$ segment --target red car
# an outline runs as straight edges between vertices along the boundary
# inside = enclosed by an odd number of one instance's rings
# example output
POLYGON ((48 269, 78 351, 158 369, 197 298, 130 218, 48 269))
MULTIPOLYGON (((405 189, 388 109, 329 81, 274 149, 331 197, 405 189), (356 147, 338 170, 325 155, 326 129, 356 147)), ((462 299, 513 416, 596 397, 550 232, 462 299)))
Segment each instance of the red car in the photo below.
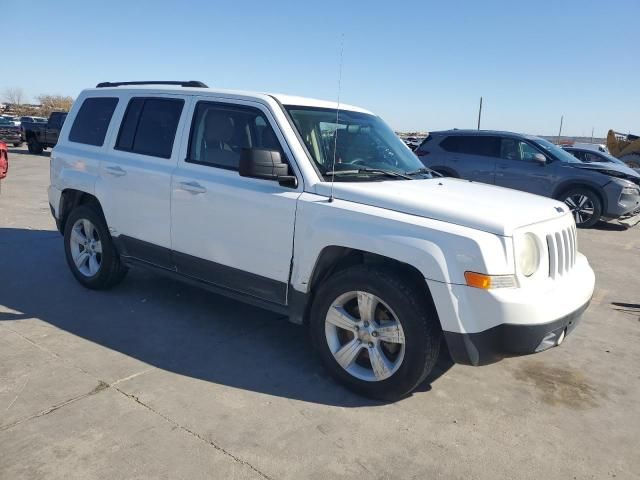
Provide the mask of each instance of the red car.
POLYGON ((6 144, 0 141, 0 180, 6 177, 8 169, 8 152, 6 144))

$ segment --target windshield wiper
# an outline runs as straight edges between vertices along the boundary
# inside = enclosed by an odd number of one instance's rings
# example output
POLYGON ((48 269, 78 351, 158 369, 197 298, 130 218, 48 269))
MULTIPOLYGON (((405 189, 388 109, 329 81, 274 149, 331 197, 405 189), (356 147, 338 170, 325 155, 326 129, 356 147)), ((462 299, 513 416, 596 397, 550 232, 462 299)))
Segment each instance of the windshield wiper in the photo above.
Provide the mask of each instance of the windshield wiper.
POLYGON ((351 174, 372 173, 385 175, 394 178, 401 178, 411 180, 413 179, 410 176, 406 174, 389 170, 376 168, 370 168, 366 167, 357 169, 347 170, 329 171, 324 174, 326 175, 333 176, 337 175, 346 174, 351 174))
POLYGON ((438 172, 427 167, 423 167, 416 170, 405 172, 405 175, 412 176, 414 175, 423 174, 427 173, 432 175, 433 176, 442 177, 443 175, 438 172))

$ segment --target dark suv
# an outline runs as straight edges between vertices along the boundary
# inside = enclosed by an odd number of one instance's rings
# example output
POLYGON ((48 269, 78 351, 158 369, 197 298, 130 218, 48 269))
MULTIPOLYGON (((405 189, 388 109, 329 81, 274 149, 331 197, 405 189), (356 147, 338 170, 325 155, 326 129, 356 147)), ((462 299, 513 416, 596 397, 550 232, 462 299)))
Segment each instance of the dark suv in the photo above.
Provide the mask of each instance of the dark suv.
POLYGON ((565 202, 573 212, 576 223, 579 227, 590 227, 601 219, 613 219, 640 215, 640 175, 633 171, 613 164, 583 163, 566 151, 542 138, 499 131, 450 130, 431 133, 415 151, 424 165, 445 175, 506 187, 554 198, 565 202))

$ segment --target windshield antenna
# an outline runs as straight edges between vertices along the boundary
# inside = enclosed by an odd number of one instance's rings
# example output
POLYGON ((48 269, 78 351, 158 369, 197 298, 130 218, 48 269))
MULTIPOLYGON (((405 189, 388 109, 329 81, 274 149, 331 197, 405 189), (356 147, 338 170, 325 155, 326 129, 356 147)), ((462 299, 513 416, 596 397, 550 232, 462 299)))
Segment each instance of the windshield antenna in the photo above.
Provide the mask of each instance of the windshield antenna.
POLYGON ((335 168, 337 145, 337 136, 339 117, 340 104, 341 84, 342 68, 343 62, 344 40, 344 32, 341 35, 340 57, 339 68, 338 91, 337 99, 336 116, 336 128, 334 134, 334 147, 332 167, 331 172, 332 172, 331 189, 329 200, 328 199, 329 203, 333 202, 334 198, 333 194, 334 192, 335 172, 335 168))

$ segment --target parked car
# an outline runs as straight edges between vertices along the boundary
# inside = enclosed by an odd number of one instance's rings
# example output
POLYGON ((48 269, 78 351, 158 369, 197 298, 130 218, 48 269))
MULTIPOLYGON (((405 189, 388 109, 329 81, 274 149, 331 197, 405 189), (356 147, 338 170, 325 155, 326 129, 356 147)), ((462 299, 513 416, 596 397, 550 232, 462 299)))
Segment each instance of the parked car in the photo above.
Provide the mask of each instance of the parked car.
POLYGON ((633 168, 627 164, 622 160, 615 157, 605 152, 591 150, 573 147, 563 147, 565 150, 573 155, 581 161, 585 163, 601 163, 606 164, 608 163, 617 165, 628 168, 640 174, 640 168, 633 168))
POLYGON ((43 117, 29 116, 21 116, 20 119, 21 124, 28 123, 47 123, 47 119, 43 117))
POLYGON ((597 152, 609 153, 607 146, 603 144, 585 143, 576 142, 570 145, 566 145, 567 147, 571 147, 580 149, 585 150, 589 150, 597 152))
POLYGON ((0 180, 6 178, 8 171, 8 151, 6 143, 0 141, 0 180))
POLYGON ((53 147, 56 145, 59 135, 61 129, 67 116, 67 112, 52 112, 49 117, 46 124, 34 123, 28 123, 23 126, 22 136, 27 143, 29 152, 35 154, 40 154, 44 149, 53 147))
POLYGON ((49 205, 62 235, 68 267, 80 284, 93 289, 108 288, 120 282, 131 265, 149 268, 222 294, 287 315, 293 322, 308 325, 313 344, 333 377, 358 393, 392 400, 410 392, 427 376, 436 361, 443 336, 454 361, 474 365, 491 363, 507 355, 535 353, 560 344, 576 325, 594 291, 594 274, 585 257, 577 251, 574 218, 564 204, 550 199, 478 183, 433 176, 380 118, 361 108, 336 103, 292 96, 213 90, 193 81, 162 86, 103 83, 97 88, 83 91, 75 102, 51 156, 49 205))
POLYGON ((17 117, 8 115, 4 115, 0 118, 3 118, 13 123, 15 127, 16 126, 20 126, 21 124, 20 119, 17 117))
MULTIPOLYGON (((445 175, 511 188, 549 197, 562 201, 570 208, 579 227, 591 227, 601 219, 622 219, 628 221, 640 213, 640 175, 626 167, 616 167, 611 164, 585 164, 563 149, 541 138, 507 132, 467 130, 451 130, 431 133, 416 151, 423 164, 445 175)), ((475 207, 472 199, 468 208, 475 207)))
POLYGON ((20 126, 16 126, 14 122, 5 118, 0 118, 0 141, 12 144, 17 147, 21 146, 23 142, 21 135, 21 130, 20 126))

